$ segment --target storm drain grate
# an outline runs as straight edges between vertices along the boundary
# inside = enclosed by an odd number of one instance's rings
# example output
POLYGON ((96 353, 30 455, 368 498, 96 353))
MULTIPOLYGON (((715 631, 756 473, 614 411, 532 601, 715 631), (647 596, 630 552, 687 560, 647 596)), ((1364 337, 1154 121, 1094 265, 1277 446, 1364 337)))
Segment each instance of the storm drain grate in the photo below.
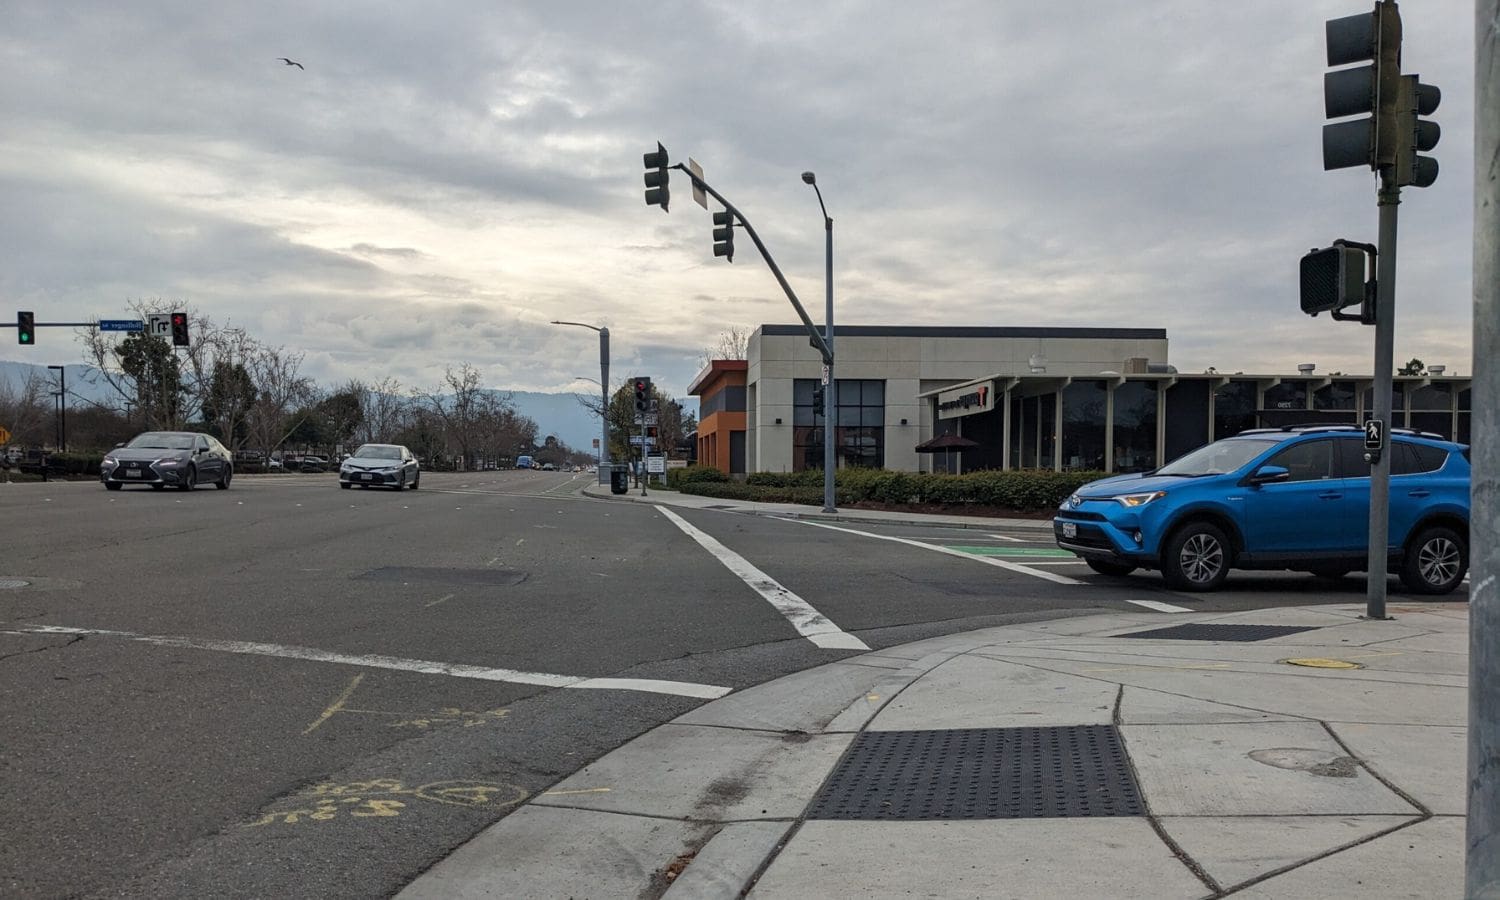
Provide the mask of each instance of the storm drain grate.
POLYGON ((859 734, 815 800, 809 818, 843 820, 931 820, 1143 816, 1145 809, 1116 727, 1109 725, 869 732, 859 734))
POLYGON ((519 584, 527 578, 527 573, 518 570, 497 566, 490 568, 397 567, 385 567, 371 570, 354 577, 359 580, 390 582, 411 582, 415 581, 462 585, 508 586, 519 584))
POLYGON ((1147 631, 1116 635, 1114 637, 1184 640, 1251 642, 1308 631, 1315 630, 1315 626, 1301 626, 1242 624, 1212 624, 1199 623, 1171 626, 1147 631))

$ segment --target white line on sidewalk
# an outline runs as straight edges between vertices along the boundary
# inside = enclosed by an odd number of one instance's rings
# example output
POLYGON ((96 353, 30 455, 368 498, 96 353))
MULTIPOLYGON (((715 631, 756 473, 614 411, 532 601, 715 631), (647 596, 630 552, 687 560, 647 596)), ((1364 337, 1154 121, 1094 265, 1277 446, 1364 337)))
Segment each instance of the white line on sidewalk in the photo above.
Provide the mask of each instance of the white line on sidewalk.
POLYGON ((658 505, 654 508, 665 516, 765 599, 787 619, 797 631, 821 648, 866 650, 870 649, 862 640, 841 630, 811 605, 739 555, 663 506, 658 505))
MULTIPOLYGON (((872 538, 897 542, 1009 570, 1022 574, 1026 574, 1059 584, 1072 585, 1085 585, 1089 583, 1073 578, 988 556, 982 556, 968 553, 943 546, 905 538, 883 535, 806 520, 793 520, 808 525, 872 538)), ((1187 608, 1150 600, 1121 599, 1125 602, 1162 612, 1190 612, 1187 608)))
POLYGON ((129 632, 50 626, 35 626, 18 629, 23 633, 77 635, 121 638, 161 646, 275 657, 491 681, 559 688, 584 689, 614 689, 712 699, 716 699, 730 693, 730 688, 712 685, 647 679, 612 678, 594 678, 522 671, 379 655, 355 655, 295 646, 263 643, 138 634, 129 632))

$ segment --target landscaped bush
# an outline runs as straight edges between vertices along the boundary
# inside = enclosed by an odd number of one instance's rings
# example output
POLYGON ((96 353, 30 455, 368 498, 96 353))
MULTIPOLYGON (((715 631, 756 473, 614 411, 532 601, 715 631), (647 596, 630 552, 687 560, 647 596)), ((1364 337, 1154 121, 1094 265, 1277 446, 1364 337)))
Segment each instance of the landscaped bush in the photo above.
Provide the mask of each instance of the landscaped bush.
POLYGON ((103 454, 95 453, 59 453, 48 453, 48 461, 49 469, 53 472, 60 472, 66 475, 99 475, 103 454))
POLYGON ((668 469, 666 474, 668 487, 673 489, 682 490, 682 485, 693 484, 722 483, 730 482, 729 476, 717 468, 706 466, 690 466, 682 468, 668 469))
MULTIPOLYGON (((837 503, 846 504, 865 502, 893 505, 983 506, 1027 513, 1054 508, 1081 485, 1104 476, 1099 472, 1056 472, 1048 470, 1018 470, 986 471, 957 475, 851 468, 837 471, 835 478, 837 503)), ((810 470, 792 473, 751 473, 742 485, 699 484, 681 489, 687 493, 731 499, 822 504, 822 470, 810 470)))

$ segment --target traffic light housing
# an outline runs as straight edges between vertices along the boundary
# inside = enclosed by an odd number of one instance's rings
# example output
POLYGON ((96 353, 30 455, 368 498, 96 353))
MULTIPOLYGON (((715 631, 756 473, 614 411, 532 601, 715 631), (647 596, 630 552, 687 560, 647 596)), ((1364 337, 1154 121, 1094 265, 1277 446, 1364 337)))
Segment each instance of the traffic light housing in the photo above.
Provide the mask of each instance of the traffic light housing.
POLYGON ((659 141, 656 152, 644 154, 643 160, 646 170, 644 174, 645 192, 645 201, 647 205, 659 205, 664 211, 668 211, 670 194, 669 187, 669 154, 659 141))
POLYGON ((637 412, 647 412, 650 408, 650 401, 652 390, 652 380, 648 377, 638 377, 633 381, 634 395, 634 407, 637 412))
POLYGON ((1313 250, 1302 257, 1299 268, 1300 302, 1302 312, 1314 316, 1326 311, 1332 313, 1349 306, 1365 303, 1367 299, 1366 270, 1366 253, 1359 249, 1337 243, 1331 247, 1313 250))
POLYGON ((714 241, 713 252, 715 257, 723 256, 732 263, 734 252, 734 216, 729 210, 713 213, 713 237, 714 241))
POLYGON ((173 312, 170 317, 171 334, 173 346, 189 346, 190 342, 189 338, 188 317, 186 313, 180 312, 173 312))
POLYGON ((30 311, 17 311, 17 336, 19 345, 31 346, 35 344, 34 313, 30 311))
POLYGON ((1428 187, 1436 181, 1439 167, 1437 160, 1419 154, 1433 149, 1441 138, 1441 129, 1438 123, 1420 118, 1432 114, 1441 103, 1441 92, 1436 86, 1422 84, 1417 75, 1402 75, 1395 121, 1397 185, 1403 186, 1428 187))
POLYGON ((1400 15, 1393 4, 1380 3, 1370 12, 1326 21, 1327 65, 1342 66, 1369 60, 1370 65, 1337 69, 1324 75, 1325 116, 1333 120, 1359 115, 1363 118, 1325 124, 1322 133, 1324 170, 1363 166, 1375 169, 1396 163, 1396 112, 1400 83, 1399 60, 1401 32, 1400 15))

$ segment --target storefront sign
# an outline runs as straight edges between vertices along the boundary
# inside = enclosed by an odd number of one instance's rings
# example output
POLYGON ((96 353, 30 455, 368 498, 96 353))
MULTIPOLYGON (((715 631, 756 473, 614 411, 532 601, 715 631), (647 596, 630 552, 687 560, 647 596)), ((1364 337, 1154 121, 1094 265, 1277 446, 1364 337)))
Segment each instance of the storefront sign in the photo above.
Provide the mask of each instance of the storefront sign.
POLYGON ((994 408, 995 398, 994 382, 985 382, 978 385, 974 385, 940 393, 937 397, 937 415, 940 420, 989 411, 994 408))

